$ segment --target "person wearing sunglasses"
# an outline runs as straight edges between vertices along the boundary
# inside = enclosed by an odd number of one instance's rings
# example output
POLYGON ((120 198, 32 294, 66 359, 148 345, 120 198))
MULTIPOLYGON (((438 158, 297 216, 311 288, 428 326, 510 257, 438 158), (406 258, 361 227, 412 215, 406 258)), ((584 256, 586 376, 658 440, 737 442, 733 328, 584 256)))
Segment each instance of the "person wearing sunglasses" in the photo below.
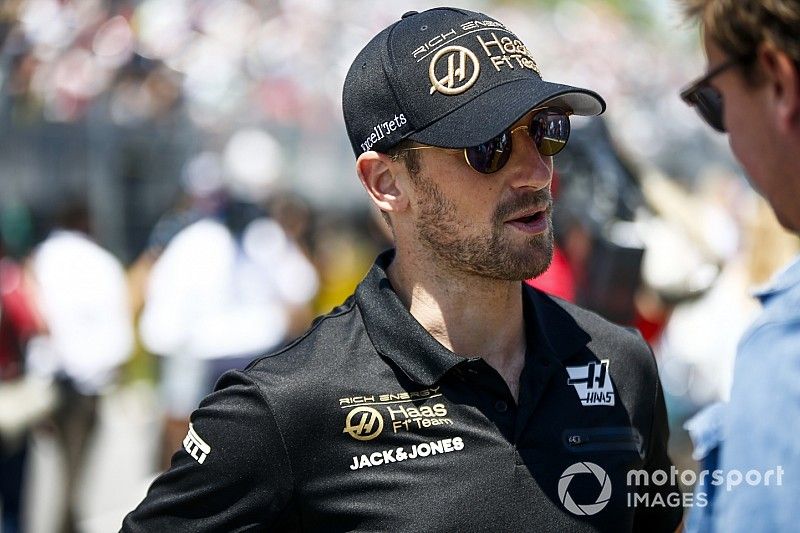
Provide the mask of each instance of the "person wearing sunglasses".
MULTIPOLYGON (((718 487, 704 513, 694 509, 686 526, 693 531, 751 532, 756 531, 784 532, 797 531, 800 514, 796 499, 800 491, 800 449, 796 436, 800 427, 800 256, 756 294, 764 309, 739 342, 729 403, 714 416, 698 415, 694 422, 699 436, 720 435, 700 447, 709 451, 706 460, 717 463, 722 472, 752 473, 749 480, 727 491, 718 487), (769 471, 780 473, 780 478, 755 480, 756 472, 762 475, 769 471)), ((708 72, 681 92, 682 97, 715 131, 726 133, 732 150, 755 190, 767 200, 779 222, 789 231, 800 235, 800 2, 796 0, 683 0, 687 15, 700 23, 708 64, 708 72)))
POLYGON ((606 106, 594 91, 544 81, 531 51, 502 23, 484 14, 450 7, 407 13, 372 39, 356 57, 344 81, 343 107, 346 130, 356 157, 356 171, 372 203, 385 215, 394 236, 394 248, 381 254, 353 295, 287 348, 255 361, 243 372, 228 373, 192 417, 191 429, 170 470, 155 482, 144 502, 125 520, 123 531, 571 531, 674 531, 683 514, 675 479, 648 483, 671 471, 666 410, 653 354, 639 335, 522 283, 548 269, 553 251, 551 184, 554 158, 569 140, 571 115, 599 115, 606 106))

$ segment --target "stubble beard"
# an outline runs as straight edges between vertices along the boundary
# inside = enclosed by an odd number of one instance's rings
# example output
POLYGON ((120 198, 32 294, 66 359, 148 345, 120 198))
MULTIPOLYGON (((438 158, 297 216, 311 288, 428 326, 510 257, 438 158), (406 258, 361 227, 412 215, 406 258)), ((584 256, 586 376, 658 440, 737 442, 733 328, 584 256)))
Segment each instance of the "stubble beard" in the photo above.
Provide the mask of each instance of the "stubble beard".
POLYGON ((493 216, 492 232, 489 236, 461 236, 465 225, 457 218, 457 208, 442 192, 433 181, 416 175, 415 186, 420 200, 416 222, 417 238, 433 256, 451 270, 503 281, 519 281, 537 277, 547 270, 552 260, 554 244, 551 211, 552 201, 548 190, 541 190, 516 199, 512 204, 499 205, 493 216), (546 215, 548 224, 546 232, 528 236, 524 243, 514 242, 521 239, 512 239, 504 222, 505 218, 520 209, 533 205, 540 205, 546 202, 548 206, 546 215))

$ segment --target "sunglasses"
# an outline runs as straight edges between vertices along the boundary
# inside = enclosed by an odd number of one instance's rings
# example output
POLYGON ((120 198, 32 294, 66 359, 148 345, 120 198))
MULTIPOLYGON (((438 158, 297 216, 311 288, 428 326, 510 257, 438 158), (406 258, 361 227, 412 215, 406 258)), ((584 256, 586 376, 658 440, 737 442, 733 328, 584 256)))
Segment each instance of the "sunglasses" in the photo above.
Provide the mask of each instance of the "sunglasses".
MULTIPOLYGON (((566 144, 570 133, 570 125, 569 114, 564 110, 556 108, 548 108, 539 110, 533 114, 529 124, 508 129, 499 135, 479 145, 462 149, 468 165, 478 172, 485 174, 492 174, 502 169, 509 161, 512 151, 512 143, 513 134, 521 130, 525 130, 534 142, 539 153, 544 156, 553 156, 562 150, 566 144)), ((434 149, 460 151, 460 149, 450 149, 433 146, 419 146, 405 149, 406 151, 428 149, 434 149)))
POLYGON ((718 75, 732 67, 743 63, 743 58, 733 58, 720 64, 682 90, 680 96, 690 106, 694 107, 703 120, 717 131, 722 133, 726 132, 723 120, 724 105, 722 95, 717 89, 710 85, 710 81, 718 75))

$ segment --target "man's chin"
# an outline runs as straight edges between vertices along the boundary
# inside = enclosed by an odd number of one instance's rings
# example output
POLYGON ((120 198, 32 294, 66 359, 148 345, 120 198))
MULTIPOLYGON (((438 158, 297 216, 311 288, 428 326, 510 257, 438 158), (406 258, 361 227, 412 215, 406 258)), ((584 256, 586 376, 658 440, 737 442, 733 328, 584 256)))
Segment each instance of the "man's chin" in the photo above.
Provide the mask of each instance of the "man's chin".
POLYGON ((495 269, 487 274, 491 277, 501 280, 508 281, 525 281, 539 276, 549 269, 553 257, 552 250, 549 254, 542 250, 537 250, 532 258, 530 255, 508 259, 497 264, 495 269))
POLYGON ((552 257, 551 255, 551 259, 537 264, 528 269, 522 273, 522 275, 517 277, 518 280, 521 281, 529 280, 540 276, 546 272, 549 268, 551 263, 552 257))

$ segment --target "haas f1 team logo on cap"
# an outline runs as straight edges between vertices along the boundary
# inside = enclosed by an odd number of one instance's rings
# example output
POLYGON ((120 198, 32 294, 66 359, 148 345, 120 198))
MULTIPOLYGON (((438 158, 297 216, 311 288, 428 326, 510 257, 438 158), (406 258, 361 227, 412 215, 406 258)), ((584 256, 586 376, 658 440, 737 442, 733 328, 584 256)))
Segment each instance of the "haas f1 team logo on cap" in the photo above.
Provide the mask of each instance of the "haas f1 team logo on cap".
POLYGON ((379 436, 384 426, 383 416, 375 409, 370 407, 363 406, 353 409, 348 413, 343 433, 347 433, 356 440, 365 441, 371 440, 379 436))
POLYGON ((429 68, 429 75, 432 86, 430 91, 431 96, 436 92, 446 95, 457 95, 464 92, 474 85, 480 74, 480 64, 476 55, 470 49, 460 46, 447 46, 436 53, 431 60, 429 68))
POLYGON ((591 406, 602 405, 613 406, 615 403, 615 395, 609 373, 608 374, 609 361, 608 359, 597 362, 592 362, 585 366, 569 367, 565 367, 569 374, 568 385, 574 386, 581 402, 582 406, 591 406))

